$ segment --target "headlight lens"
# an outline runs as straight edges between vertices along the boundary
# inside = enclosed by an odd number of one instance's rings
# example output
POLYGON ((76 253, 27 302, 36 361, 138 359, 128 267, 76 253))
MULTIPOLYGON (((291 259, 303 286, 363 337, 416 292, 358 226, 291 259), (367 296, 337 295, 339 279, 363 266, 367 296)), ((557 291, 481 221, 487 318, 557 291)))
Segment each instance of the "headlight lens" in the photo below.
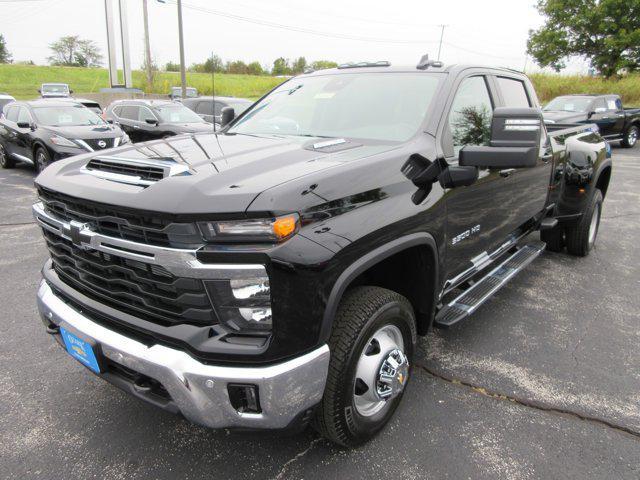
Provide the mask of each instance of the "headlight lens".
POLYGON ((71 140, 65 138, 58 135, 53 135, 50 139, 51 142, 58 146, 67 147, 78 148, 82 148, 77 144, 71 140))
POLYGON ((297 230, 299 226, 299 218, 297 214, 292 214, 274 218, 270 218, 247 220, 208 222, 200 222, 199 226, 205 240, 215 242, 244 241, 251 242, 280 242, 292 236, 297 230))
POLYGON ((270 332, 272 328, 272 315, 269 279, 266 275, 237 280, 217 280, 205 281, 210 297, 214 302, 216 311, 222 323, 232 330, 242 333, 264 334, 270 332))

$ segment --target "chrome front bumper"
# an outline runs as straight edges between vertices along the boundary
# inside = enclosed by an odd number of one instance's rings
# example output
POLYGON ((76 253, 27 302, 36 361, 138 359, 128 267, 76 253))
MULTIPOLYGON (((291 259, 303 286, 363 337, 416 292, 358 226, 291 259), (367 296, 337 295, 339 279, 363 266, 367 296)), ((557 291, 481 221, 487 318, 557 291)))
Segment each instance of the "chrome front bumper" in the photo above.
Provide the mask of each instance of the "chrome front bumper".
POLYGON ((43 279, 38 292, 38 306, 40 313, 48 324, 68 326, 95 341, 100 347, 103 355, 112 361, 160 382, 179 411, 189 420, 195 423, 214 428, 234 428, 279 429, 287 427, 297 416, 320 402, 325 387, 330 353, 327 345, 296 358, 279 364, 262 367, 233 367, 209 365, 199 362, 185 352, 157 344, 148 346, 96 323, 61 300, 43 279), (252 384, 258 387, 261 413, 240 413, 230 404, 227 384, 252 384))

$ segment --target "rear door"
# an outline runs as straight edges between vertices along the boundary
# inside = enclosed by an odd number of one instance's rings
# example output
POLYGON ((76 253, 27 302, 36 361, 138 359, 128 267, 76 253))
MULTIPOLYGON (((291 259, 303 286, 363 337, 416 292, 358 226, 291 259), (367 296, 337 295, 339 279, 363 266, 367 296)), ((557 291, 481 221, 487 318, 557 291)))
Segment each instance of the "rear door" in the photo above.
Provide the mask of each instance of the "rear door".
POLYGON ((604 97, 596 97, 591 108, 592 115, 587 121, 587 123, 596 123, 602 136, 607 137, 615 136, 614 129, 615 123, 615 119, 613 118, 608 110, 606 101, 604 97))
MULTIPOLYGON (((446 261, 447 277, 450 279, 473 267, 474 260, 490 252, 502 243, 512 228, 508 213, 510 200, 513 193, 508 188, 507 179, 501 176, 498 170, 480 168, 478 181, 467 187, 453 188, 446 191, 447 218, 446 235, 447 246, 446 261)), ((451 165, 457 165, 459 152, 466 145, 489 145, 492 114, 497 102, 495 95, 490 87, 491 79, 484 75, 472 75, 464 78, 456 85, 454 95, 447 109, 447 115, 442 136, 442 148, 447 162, 451 165)))
POLYGON ((18 133, 16 124, 19 111, 19 106, 15 105, 4 107, 4 117, 0 121, 0 135, 5 149, 8 154, 11 155, 15 152, 17 147, 16 145, 18 138, 18 133))
POLYGON ((118 106, 119 110, 118 117, 118 121, 121 127, 129 136, 134 141, 140 141, 140 136, 138 132, 139 128, 136 128, 139 114, 139 107, 135 105, 125 105, 118 106))
MULTIPOLYGON (((536 166, 531 168, 520 168, 502 172, 509 191, 513 192, 509 202, 510 206, 508 214, 514 229, 526 222, 544 209, 548 195, 552 166, 552 154, 550 145, 546 136, 546 130, 543 128, 540 152, 536 166)), ((521 78, 505 76, 496 76, 496 82, 503 107, 539 108, 532 87, 521 78)))

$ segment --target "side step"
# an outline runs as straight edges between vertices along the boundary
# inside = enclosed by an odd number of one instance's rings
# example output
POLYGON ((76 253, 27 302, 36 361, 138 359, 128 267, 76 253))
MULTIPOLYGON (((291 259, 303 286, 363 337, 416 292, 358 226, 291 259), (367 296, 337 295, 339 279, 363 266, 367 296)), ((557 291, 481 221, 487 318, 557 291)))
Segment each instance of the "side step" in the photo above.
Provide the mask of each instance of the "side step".
POLYGON ((498 266, 483 277, 459 296, 443 307, 436 315, 434 325, 441 328, 448 328, 471 314, 526 266, 542 253, 546 246, 544 242, 535 242, 522 247, 498 266))

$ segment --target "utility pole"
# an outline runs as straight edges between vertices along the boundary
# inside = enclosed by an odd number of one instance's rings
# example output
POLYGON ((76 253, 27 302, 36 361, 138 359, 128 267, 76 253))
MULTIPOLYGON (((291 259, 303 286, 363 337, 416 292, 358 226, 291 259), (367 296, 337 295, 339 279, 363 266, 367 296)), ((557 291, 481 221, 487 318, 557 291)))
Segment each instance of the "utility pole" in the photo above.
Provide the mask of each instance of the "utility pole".
POLYGON ((439 25, 441 28, 441 33, 438 52, 437 59, 438 62, 440 59, 442 44, 444 32, 444 30, 447 25, 443 24, 439 25))
POLYGON ((144 33, 145 39, 145 58, 146 68, 147 84, 149 89, 151 89, 153 81, 153 76, 151 54, 149 33, 148 16, 148 11, 147 0, 142 0, 143 8, 144 33))
POLYGON ((182 9, 182 0, 177 0, 178 17, 180 58, 181 82, 182 98, 185 99, 186 97, 186 77, 185 64, 184 45, 183 32, 182 9))

